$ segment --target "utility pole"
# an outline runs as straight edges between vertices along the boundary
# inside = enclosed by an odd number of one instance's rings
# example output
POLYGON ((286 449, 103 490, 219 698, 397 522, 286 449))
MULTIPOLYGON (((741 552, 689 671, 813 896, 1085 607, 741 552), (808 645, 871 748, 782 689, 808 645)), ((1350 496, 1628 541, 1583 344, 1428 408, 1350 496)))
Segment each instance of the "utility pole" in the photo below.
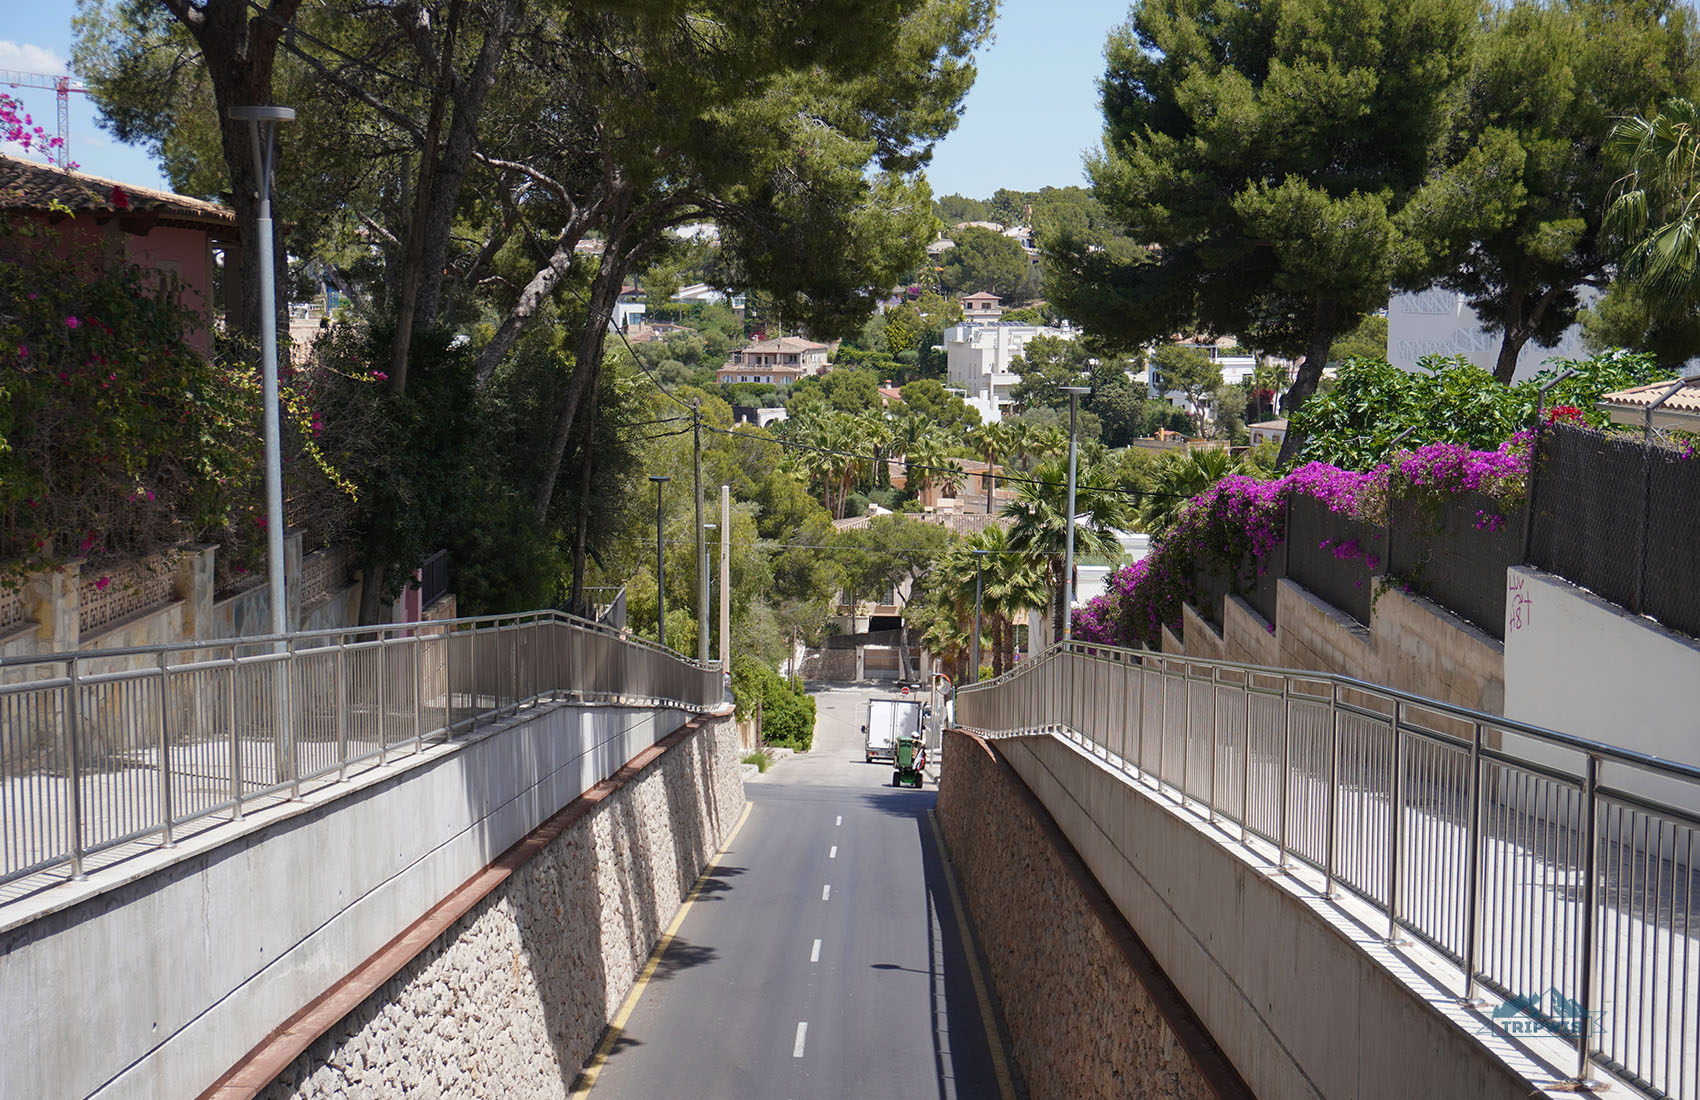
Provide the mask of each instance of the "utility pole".
POLYGON ((709 659, 709 599, 706 536, 704 524, 704 493, 703 489, 700 396, 692 399, 693 426, 695 518, 696 522, 696 557, 698 565, 698 662, 705 665, 709 659))
POLYGON ((665 649, 665 597, 664 574, 663 525, 662 492, 664 484, 671 480, 667 475, 651 475, 649 479, 656 487, 656 526, 658 609, 658 644, 665 649))
POLYGON ((721 488, 720 557, 721 588, 720 595, 720 638, 719 655, 723 673, 729 673, 730 605, 730 580, 729 575, 731 526, 729 485, 723 484, 721 488))

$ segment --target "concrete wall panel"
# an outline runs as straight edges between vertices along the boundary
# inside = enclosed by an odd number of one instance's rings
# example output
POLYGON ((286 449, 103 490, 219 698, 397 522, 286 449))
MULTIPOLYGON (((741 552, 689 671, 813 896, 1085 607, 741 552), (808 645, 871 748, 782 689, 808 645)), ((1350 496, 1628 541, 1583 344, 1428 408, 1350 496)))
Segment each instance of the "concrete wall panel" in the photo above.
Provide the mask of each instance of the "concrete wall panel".
MULTIPOLYGON (((1057 826, 1255 1094, 1268 1100, 1344 1100, 1354 1098, 1526 1097, 1541 1091, 1458 1023, 1391 973, 1375 954, 1387 949, 1343 917, 1252 863, 1227 841, 1068 742, 1045 735, 997 740, 993 746, 1052 815, 1057 826)), ((960 750, 953 744, 946 757, 955 761, 960 750)))
POLYGON ((128 862, 9 908, 0 931, 0 1001, 23 1032, 36 1038, 0 1061, 0 1096, 179 1099, 196 1094, 285 1018, 374 951, 544 819, 683 722, 682 712, 559 706, 537 712, 309 796, 128 862))

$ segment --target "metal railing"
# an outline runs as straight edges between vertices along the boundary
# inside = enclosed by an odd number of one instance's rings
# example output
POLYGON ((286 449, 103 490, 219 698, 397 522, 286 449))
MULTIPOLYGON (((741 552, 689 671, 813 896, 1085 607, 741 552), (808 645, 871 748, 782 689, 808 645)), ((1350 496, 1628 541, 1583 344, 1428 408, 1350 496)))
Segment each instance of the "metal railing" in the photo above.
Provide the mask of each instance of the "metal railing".
POLYGON ((719 704, 724 693, 717 663, 705 666, 598 624, 551 611, 144 648, 89 651, 0 660, 0 885, 58 869, 79 878, 97 853, 108 863, 144 846, 169 845, 186 829, 239 818, 250 809, 300 795, 305 786, 342 781, 356 768, 375 766, 531 704, 567 698, 704 711, 719 704))
POLYGON ((1695 926, 1697 834, 1700 830, 1700 770, 1331 674, 1282 670, 1077 643, 1061 643, 1002 678, 961 689, 956 712, 959 725, 995 736, 1052 732, 1071 737, 1134 780, 1168 794, 1290 869, 1302 863, 1320 873, 1324 891, 1347 890, 1384 913, 1390 938, 1407 932, 1458 965, 1466 1002, 1486 987, 1505 999, 1492 1018, 1575 1045, 1578 1080, 1596 1063, 1666 1097, 1700 1100, 1700 933, 1695 926))

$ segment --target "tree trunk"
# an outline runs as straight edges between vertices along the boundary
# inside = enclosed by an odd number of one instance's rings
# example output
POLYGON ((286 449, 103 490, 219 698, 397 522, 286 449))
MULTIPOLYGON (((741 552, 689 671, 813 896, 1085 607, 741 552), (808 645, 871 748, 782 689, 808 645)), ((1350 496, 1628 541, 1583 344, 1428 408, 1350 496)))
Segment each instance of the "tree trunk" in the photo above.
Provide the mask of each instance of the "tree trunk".
POLYGON ((420 280, 421 257, 424 245, 425 215, 438 161, 438 149, 442 118, 448 96, 462 0, 453 0, 450 6, 439 71, 434 81, 430 110, 420 160, 420 174, 406 239, 388 384, 389 393, 400 395, 405 392, 420 280))
POLYGON ((542 473, 533 503, 533 516, 540 525, 545 522, 564 455, 586 386, 594 387, 599 381, 606 334, 624 275, 624 267, 615 254, 615 243, 612 238, 603 251, 597 275, 591 287, 585 324, 579 338, 575 365, 543 464, 542 473))
POLYGON ((595 438, 600 391, 599 386, 592 390, 588 411, 589 417, 583 450, 580 490, 576 506, 576 523, 572 563, 573 573, 569 606, 573 613, 589 617, 589 609, 583 597, 588 524, 590 509, 590 492, 595 454, 595 438))
POLYGON ((381 595, 386 567, 381 563, 368 566, 363 572, 361 595, 358 616, 358 625, 365 626, 379 625, 383 606, 381 595))
MULTIPOLYGON (((1337 318, 1337 305, 1331 298, 1317 302, 1313 320, 1312 334, 1305 358, 1299 366, 1292 386, 1288 392, 1284 408, 1285 415, 1291 418, 1316 391, 1334 338, 1337 318)), ((1293 431, 1290 424, 1279 451, 1278 465, 1284 469, 1296 458, 1305 441, 1305 436, 1293 431)))
MULTIPOLYGON (((209 0, 199 8, 183 0, 166 0, 165 6, 198 44, 213 87, 222 147, 237 221, 239 248, 238 270, 235 288, 226 274, 226 327, 259 343, 257 216, 259 184, 248 123, 229 118, 231 107, 269 104, 276 49, 285 27, 290 23, 301 0, 275 0, 250 18, 248 0, 209 0)), ((273 247, 278 272, 286 267, 286 252, 282 247, 273 247)), ((273 215, 274 241, 281 220, 273 215)))

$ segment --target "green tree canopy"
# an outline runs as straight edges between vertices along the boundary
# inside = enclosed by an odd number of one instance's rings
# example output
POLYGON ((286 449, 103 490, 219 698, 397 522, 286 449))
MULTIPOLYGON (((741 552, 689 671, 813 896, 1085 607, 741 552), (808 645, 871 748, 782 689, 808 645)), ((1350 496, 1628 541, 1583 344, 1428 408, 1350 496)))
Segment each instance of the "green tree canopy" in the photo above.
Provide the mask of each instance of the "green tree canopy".
POLYGON ((1031 296, 1031 265, 1026 253, 1018 242, 997 232, 976 227, 950 231, 955 247, 943 253, 941 281, 945 289, 955 296, 988 291, 1009 302, 1031 296))
POLYGON ((1478 10, 1470 0, 1308 0, 1224 9, 1210 0, 1140 0, 1107 44, 1108 70, 1100 85, 1106 126, 1102 153, 1088 161, 1094 192, 1130 238, 1161 249, 1135 260, 1123 260, 1066 236, 1049 247, 1051 298, 1068 316, 1126 349, 1193 328, 1238 334, 1253 347, 1305 355, 1288 401, 1298 407, 1314 392, 1337 331, 1386 303, 1390 286, 1426 282, 1456 239, 1505 219, 1503 193, 1511 167, 1482 150, 1460 162, 1452 157, 1457 104, 1469 66, 1478 10))
POLYGON ((904 406, 933 423, 941 430, 957 435, 980 424, 981 418, 979 411, 966 403, 961 397, 946 390, 943 384, 935 379, 923 379, 905 384, 900 391, 904 406))
POLYGON ((1178 390, 1184 394, 1195 411, 1197 432, 1202 435, 1203 416, 1202 404, 1205 397, 1214 393, 1222 382, 1221 368, 1208 355, 1197 349, 1175 345, 1164 345, 1150 356, 1150 369, 1154 377, 1153 385, 1159 393, 1178 390))
POLYGON ((1509 385, 1521 350, 1531 341, 1551 348, 1576 319, 1584 286, 1604 286, 1615 256, 1601 235, 1602 219, 1618 169, 1604 147, 1614 122, 1673 96, 1690 94, 1700 76, 1700 46, 1692 7, 1667 0, 1520 0, 1488 10, 1468 88, 1466 127, 1485 159, 1515 171, 1503 219, 1497 227, 1470 240, 1459 264, 1440 273, 1439 285, 1463 293, 1487 330, 1502 334, 1493 375, 1509 385))
POLYGON ((1068 396, 1060 387, 1089 385, 1091 366, 1088 350, 1082 341, 1047 335, 1038 335, 1029 340, 1022 353, 1011 360, 1010 370, 1021 378, 1011 393, 1015 401, 1022 410, 1042 407, 1067 408, 1068 396))

